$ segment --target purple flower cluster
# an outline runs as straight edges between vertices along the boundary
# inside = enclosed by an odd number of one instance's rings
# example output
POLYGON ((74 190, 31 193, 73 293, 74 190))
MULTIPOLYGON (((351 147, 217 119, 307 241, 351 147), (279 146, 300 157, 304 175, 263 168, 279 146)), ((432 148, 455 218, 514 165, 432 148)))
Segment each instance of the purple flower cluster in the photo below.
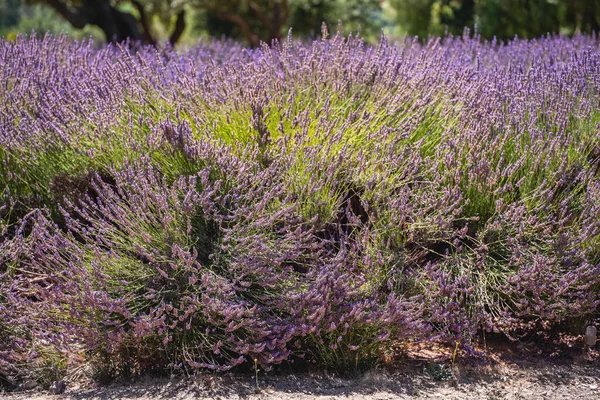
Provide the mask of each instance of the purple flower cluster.
POLYGON ((338 35, 308 44, 293 41, 249 51, 232 42, 207 42, 183 51, 108 46, 100 49, 62 37, 0 41, 0 373, 9 377, 54 364, 98 363, 116 373, 126 367, 138 371, 168 367, 227 369, 256 359, 263 367, 300 358, 335 365, 377 358, 398 341, 451 340, 470 346, 480 331, 500 332, 509 336, 597 316, 600 299, 600 51, 596 37, 553 37, 497 44, 466 36, 391 44, 384 39, 375 47, 366 46, 360 39, 338 35))

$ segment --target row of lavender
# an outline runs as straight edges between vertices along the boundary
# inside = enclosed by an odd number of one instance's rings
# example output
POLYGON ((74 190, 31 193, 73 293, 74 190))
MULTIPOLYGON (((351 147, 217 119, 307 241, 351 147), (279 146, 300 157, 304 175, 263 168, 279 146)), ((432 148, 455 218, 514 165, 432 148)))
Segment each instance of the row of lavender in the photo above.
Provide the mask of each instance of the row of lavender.
POLYGON ((99 49, 61 37, 0 42, 0 215, 0 371, 7 377, 91 362, 113 373, 166 367, 223 369, 254 360, 265 366, 300 359, 338 366, 375 359, 400 340, 456 340, 468 351, 480 332, 497 332, 513 337, 535 330, 579 325, 597 316, 600 293, 600 50, 595 37, 549 38, 498 45, 467 37, 390 45, 384 39, 376 48, 339 35, 306 44, 292 42, 250 51, 234 43, 210 42, 182 51, 106 47, 99 49))

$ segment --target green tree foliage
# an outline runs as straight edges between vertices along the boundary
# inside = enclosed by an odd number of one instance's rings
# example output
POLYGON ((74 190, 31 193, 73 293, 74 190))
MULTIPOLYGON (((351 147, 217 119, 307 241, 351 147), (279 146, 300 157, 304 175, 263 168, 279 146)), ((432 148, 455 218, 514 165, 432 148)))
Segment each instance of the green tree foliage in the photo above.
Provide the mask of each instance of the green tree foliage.
POLYGON ((378 38, 381 34, 382 29, 386 23, 382 9, 382 1, 378 0, 297 0, 292 3, 292 13, 290 24, 296 34, 311 37, 318 36, 321 32, 322 23, 324 22, 331 28, 341 21, 345 30, 351 32, 356 32, 360 31, 361 35, 366 38, 378 38))
POLYGON ((156 44, 157 40, 152 24, 155 19, 165 23, 170 33, 167 41, 175 44, 181 37, 185 28, 185 11, 184 2, 177 0, 28 0, 28 3, 42 4, 51 8, 74 28, 81 29, 90 26, 98 27, 104 34, 107 41, 118 42, 129 39, 148 44, 156 44))
POLYGON ((15 38, 20 33, 30 34, 34 32, 39 35, 43 35, 48 32, 55 35, 63 33, 67 33, 71 37, 76 39, 93 38, 100 41, 103 36, 103 32, 96 27, 89 25, 82 29, 76 29, 53 10, 42 4, 25 4, 18 0, 0 0, 0 36, 10 40, 15 38))
POLYGON ((196 29, 213 36, 226 36, 244 40, 253 46, 257 46, 261 41, 269 43, 274 39, 279 39, 292 27, 294 34, 309 37, 319 36, 324 21, 332 29, 340 20, 347 31, 356 32, 360 30, 363 37, 371 38, 380 36, 384 21, 380 0, 220 0, 196 0, 193 4, 195 9, 199 11, 196 23, 196 29))
POLYGON ((456 34, 462 32, 463 28, 473 24, 475 14, 474 13, 475 0, 391 0, 390 3, 396 11, 397 19, 401 29, 410 34, 424 37, 428 35, 442 35, 447 28, 450 33, 456 34))
MULTIPOLYGON (((21 0, 50 7, 75 29, 93 26, 102 31, 108 41, 120 41, 128 38, 150 44, 166 40, 175 45, 184 35, 198 35, 225 36, 244 41, 251 46, 281 38, 292 26, 295 36, 318 37, 323 21, 332 30, 342 20, 345 32, 361 32, 361 36, 369 40, 377 39, 384 27, 389 26, 388 12, 394 13, 393 19, 400 32, 419 36, 451 34, 460 35, 466 27, 478 26, 478 32, 485 38, 511 39, 516 35, 525 38, 536 37, 550 32, 569 34, 600 30, 600 0, 21 0)), ((14 11, 19 0, 0 0, 0 34, 7 33, 6 25, 14 25, 18 15, 14 11)), ((46 21, 37 21, 38 32, 44 31, 51 18, 46 21)))
POLYGON ((499 0, 493 1, 478 1, 477 10, 477 20, 479 27, 479 32, 486 37, 497 36, 503 38, 511 38, 515 36, 530 38, 550 33, 556 33, 560 32, 570 34, 580 32, 588 32, 597 31, 600 27, 600 0, 499 0))
POLYGON ((478 32, 484 37, 512 38, 516 35, 526 38, 536 37, 548 33, 571 33, 599 31, 600 25, 600 0, 389 0, 396 12, 397 21, 407 33, 422 36, 442 34, 446 31, 453 34, 460 34, 465 27, 478 26, 478 32))
POLYGON ((20 19, 19 8, 19 0, 0 0, 0 34, 9 28, 18 24, 20 19))
MULTIPOLYGON (((374 38, 379 36, 384 23, 382 8, 383 0, 169 0, 25 0, 31 3, 42 4, 51 8, 74 28, 81 29, 87 26, 96 26, 103 31, 107 41, 121 41, 128 38, 150 44, 156 44, 160 37, 168 37, 168 41, 174 44, 180 39, 186 28, 186 22, 192 22, 195 33, 203 33, 213 36, 226 36, 245 41, 252 46, 258 46, 261 41, 269 43, 275 39, 280 39, 292 26, 295 34, 311 37, 319 35, 323 21, 331 28, 343 20, 345 30, 355 32, 360 30, 363 37, 374 38)), ((3 2, 14 2, 18 0, 0 0, 0 10, 3 2)))
POLYGON ((209 34, 217 36, 222 35, 245 39, 249 44, 255 47, 262 41, 269 42, 274 39, 279 39, 290 16, 290 5, 288 0, 194 0, 189 4, 200 12, 205 29, 209 34))

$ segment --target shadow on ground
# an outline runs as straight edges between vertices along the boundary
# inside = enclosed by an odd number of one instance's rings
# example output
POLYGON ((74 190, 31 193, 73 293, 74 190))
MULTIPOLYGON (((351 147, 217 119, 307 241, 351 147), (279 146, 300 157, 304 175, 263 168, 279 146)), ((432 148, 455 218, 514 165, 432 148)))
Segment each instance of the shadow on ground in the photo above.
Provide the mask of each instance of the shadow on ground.
POLYGON ((363 373, 346 376, 322 371, 305 371, 298 374, 282 367, 279 371, 260 372, 257 387, 254 374, 219 374, 199 373, 192 377, 170 379, 145 377, 133 382, 116 382, 106 386, 88 386, 69 381, 67 392, 60 397, 39 391, 6 394, 8 398, 19 400, 40 400, 61 398, 79 400, 116 400, 120 399, 141 400, 166 399, 172 400, 205 399, 272 399, 291 400, 344 398, 365 400, 427 398, 472 399, 561 399, 600 398, 600 357, 597 350, 584 349, 580 337, 554 344, 536 344, 534 340, 511 343, 491 340, 486 343, 485 358, 472 357, 466 360, 459 352, 453 363, 454 348, 426 344, 407 346, 399 350, 397 356, 389 358, 379 367, 363 373))

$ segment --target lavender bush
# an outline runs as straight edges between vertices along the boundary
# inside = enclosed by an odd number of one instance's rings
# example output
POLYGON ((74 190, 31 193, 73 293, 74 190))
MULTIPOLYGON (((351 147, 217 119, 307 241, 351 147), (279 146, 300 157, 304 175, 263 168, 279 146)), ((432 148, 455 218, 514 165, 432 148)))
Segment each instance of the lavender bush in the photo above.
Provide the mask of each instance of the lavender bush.
POLYGON ((553 37, 497 44, 467 36, 392 44, 383 39, 377 47, 366 47, 359 38, 324 35, 310 45, 293 41, 249 51, 235 43, 211 41, 186 50, 114 47, 96 48, 61 37, 0 42, 0 286, 0 370, 5 377, 22 377, 39 370, 61 371, 73 365, 91 362, 112 374, 167 368, 229 368, 256 360, 264 367, 299 359, 340 367, 376 359, 398 342, 416 340, 458 341, 467 350, 480 332, 497 332, 512 337, 542 329, 553 329, 597 317, 600 298, 600 48, 596 37, 553 37))

